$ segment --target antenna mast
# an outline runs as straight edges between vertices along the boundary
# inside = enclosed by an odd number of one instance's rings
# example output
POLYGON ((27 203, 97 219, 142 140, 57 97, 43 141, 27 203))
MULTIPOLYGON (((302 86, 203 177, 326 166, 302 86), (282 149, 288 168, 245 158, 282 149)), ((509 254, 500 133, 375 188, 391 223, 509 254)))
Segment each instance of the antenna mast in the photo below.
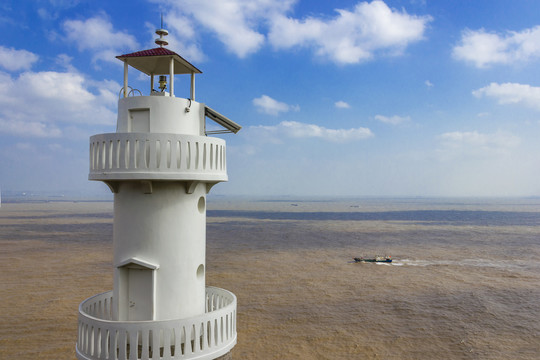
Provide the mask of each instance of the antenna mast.
POLYGON ((162 47, 165 45, 168 45, 168 42, 163 37, 168 35, 168 31, 163 28, 163 13, 161 13, 161 27, 154 32, 161 37, 155 40, 155 43, 162 47))

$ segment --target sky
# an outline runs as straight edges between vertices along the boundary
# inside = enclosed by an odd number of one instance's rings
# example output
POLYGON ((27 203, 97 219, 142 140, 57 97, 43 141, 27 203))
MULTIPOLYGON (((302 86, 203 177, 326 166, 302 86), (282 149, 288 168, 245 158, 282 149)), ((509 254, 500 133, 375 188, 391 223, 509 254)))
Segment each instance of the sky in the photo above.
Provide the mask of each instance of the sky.
MULTIPOLYGON (((117 102, 123 79, 123 64, 114 56, 155 47, 155 33, 163 13, 163 25, 169 32, 169 47, 203 71, 196 78, 196 98, 244 127, 238 134, 218 135, 226 140, 229 182, 216 185, 211 192, 218 195, 291 196, 540 196, 540 0, 401 0, 369 1, 323 0, 151 0, 112 1, 92 0, 4 0, 0 5, 0 190, 101 195, 110 192, 103 183, 88 181, 89 136, 116 131, 117 102)), ((189 97, 189 78, 175 77, 176 96, 189 97)), ((136 88, 147 89, 147 80, 130 74, 136 88)))

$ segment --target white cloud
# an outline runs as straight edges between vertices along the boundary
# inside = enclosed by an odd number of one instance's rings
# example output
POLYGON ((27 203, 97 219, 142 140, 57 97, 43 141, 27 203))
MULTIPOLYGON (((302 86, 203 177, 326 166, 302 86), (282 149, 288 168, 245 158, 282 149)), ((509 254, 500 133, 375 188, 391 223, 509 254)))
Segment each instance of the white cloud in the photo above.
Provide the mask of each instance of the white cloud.
POLYGON ((479 68, 484 68, 494 64, 511 64, 517 62, 522 62, 534 59, 540 57, 540 25, 535 27, 518 32, 510 31, 505 34, 499 34, 491 32, 487 32, 483 29, 474 31, 468 29, 463 31, 460 43, 453 48, 453 55, 456 59, 471 63, 479 68))
POLYGON ((62 11, 71 8, 75 7, 81 0, 50 0, 45 3, 41 2, 41 4, 48 8, 40 8, 36 11, 40 17, 45 20, 56 20, 60 16, 62 11))
POLYGON ((26 70, 30 69, 35 62, 40 58, 35 54, 26 50, 17 50, 13 48, 7 48, 0 45, 0 67, 1 67, 9 71, 15 71, 26 70))
POLYGON ((297 0, 223 0, 219 1, 211 0, 186 0, 182 1, 172 0, 153 0, 160 5, 166 4, 171 8, 170 15, 165 16, 166 24, 177 30, 182 43, 188 48, 192 46, 201 27, 215 34, 220 41, 226 46, 229 51, 241 58, 259 50, 265 43, 265 36, 260 29, 274 14, 288 12, 297 0))
POLYGON ((404 117, 396 115, 390 117, 381 115, 377 115, 376 114, 375 119, 384 123, 395 125, 410 121, 410 117, 408 116, 404 117))
POLYGON ((266 95, 262 95, 261 97, 253 99, 253 104, 259 112, 264 113, 271 115, 277 116, 281 113, 292 111, 299 111, 299 105, 290 105, 276 100, 266 95))
POLYGON ((430 82, 432 81, 427 80, 425 81, 425 85, 429 88, 433 87, 434 85, 434 84, 430 82))
POLYGON ((508 133, 502 132, 491 133, 491 134, 480 133, 476 131, 466 132, 457 132, 448 132, 440 135, 439 138, 444 149, 444 151, 450 151, 454 154, 461 153, 473 154, 498 153, 506 153, 509 149, 517 147, 520 143, 520 138, 514 135, 508 133))
POLYGON ((75 73, 77 72, 76 68, 72 65, 72 60, 74 59, 66 54, 60 54, 56 56, 55 63, 65 70, 67 72, 71 72, 75 73))
POLYGON ((49 72, 24 72, 17 77, 13 77, 6 73, 0 73, 0 132, 19 136, 36 137, 58 137, 64 134, 63 128, 67 126, 96 125, 113 125, 116 118, 114 109, 117 97, 111 88, 118 89, 120 84, 113 86, 112 82, 93 82, 76 73, 47 71, 49 72))
POLYGON ((391 10, 383 1, 359 2, 351 11, 343 9, 336 9, 337 15, 332 19, 309 17, 302 20, 286 16, 299 0, 183 0, 152 0, 155 2, 170 7, 165 19, 178 35, 178 43, 201 57, 200 48, 197 44, 197 34, 201 28, 214 33, 230 52, 242 58, 259 50, 268 42, 276 49, 285 49, 304 46, 313 48, 317 56, 328 58, 337 63, 356 63, 372 58, 376 53, 383 52, 394 55, 401 54, 410 43, 421 40, 430 17, 409 15, 403 11, 391 10))
POLYGON ((346 109, 350 108, 350 105, 346 102, 342 101, 338 101, 334 103, 336 108, 346 109))
POLYGON ((54 20, 57 18, 57 14, 54 14, 43 8, 39 8, 37 11, 39 17, 44 20, 54 20))
POLYGON ((5 133, 23 137, 60 137, 62 134, 61 130, 56 126, 51 124, 47 124, 42 122, 26 121, 16 120, 12 120, 0 118, 0 133, 5 133))
POLYGON ((249 129, 259 134, 260 138, 266 138, 270 140, 277 141, 283 138, 319 138, 323 140, 341 143, 366 139, 374 136, 370 129, 361 127, 348 129, 331 129, 313 124, 309 124, 293 121, 284 121, 274 126, 254 126, 249 129))
POLYGON ((82 86, 84 79, 81 75, 72 73, 64 73, 49 71, 44 72, 26 72, 20 75, 18 79, 19 82, 26 85, 27 94, 34 99, 55 100, 65 98, 67 104, 71 104, 80 105, 85 103, 88 99, 92 100, 96 97, 82 86))
POLYGON ((120 55, 124 51, 137 49, 138 45, 135 37, 124 32, 114 30, 111 22, 103 16, 97 16, 83 21, 81 20, 66 20, 63 25, 67 40, 77 44, 78 50, 83 51, 88 50, 94 52, 92 59, 94 63, 98 60, 113 62, 111 61, 116 61, 115 56, 120 55))
POLYGON ((510 83, 506 83, 500 84, 496 83, 492 83, 487 86, 474 91, 471 93, 476 97, 491 97, 497 99, 499 104, 522 104, 528 107, 540 110, 540 87, 534 87, 526 84, 510 83))
POLYGON ((192 14, 198 22, 215 33, 222 42, 227 45, 228 49, 239 57, 244 57, 249 54, 258 50, 262 45, 265 37, 254 29, 253 25, 259 17, 256 7, 257 3, 264 6, 264 2, 256 1, 251 2, 229 1, 188 1, 183 5, 187 5, 192 14))
POLYGON ((358 3, 352 11, 336 8, 337 16, 331 19, 320 19, 311 17, 301 20, 279 15, 272 19, 271 28, 268 37, 271 44, 277 49, 285 49, 300 46, 312 47, 318 56, 328 58, 337 63, 344 64, 357 63, 371 59, 378 53, 397 55, 401 54, 410 43, 422 40, 427 23, 432 19, 428 16, 415 16, 389 8, 383 1, 372 1, 371 3, 363 2, 358 3))

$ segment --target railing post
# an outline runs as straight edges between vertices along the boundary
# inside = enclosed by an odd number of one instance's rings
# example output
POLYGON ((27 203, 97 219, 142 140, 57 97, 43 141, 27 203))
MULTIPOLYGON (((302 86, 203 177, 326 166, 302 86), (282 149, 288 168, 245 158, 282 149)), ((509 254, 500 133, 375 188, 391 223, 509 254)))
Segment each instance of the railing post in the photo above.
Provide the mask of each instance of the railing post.
POLYGON ((169 80, 170 86, 170 96, 173 97, 174 97, 174 59, 175 58, 171 57, 170 62, 170 76, 169 80))
POLYGON ((127 60, 125 61, 124 62, 124 81, 123 90, 124 98, 127 97, 128 91, 128 64, 127 60))
POLYGON ((207 287, 206 292, 207 312, 190 321, 181 319, 162 321, 152 325, 134 322, 128 323, 111 321, 107 313, 108 304, 112 303, 111 292, 98 295, 88 299, 81 304, 78 325, 77 353, 80 359, 100 360, 105 359, 113 360, 163 359, 188 359, 210 353, 214 353, 221 349, 229 351, 236 342, 236 303, 234 295, 222 289, 207 287), (160 350, 163 346, 163 355, 160 357, 160 350), (174 345, 174 357, 172 347, 174 345))

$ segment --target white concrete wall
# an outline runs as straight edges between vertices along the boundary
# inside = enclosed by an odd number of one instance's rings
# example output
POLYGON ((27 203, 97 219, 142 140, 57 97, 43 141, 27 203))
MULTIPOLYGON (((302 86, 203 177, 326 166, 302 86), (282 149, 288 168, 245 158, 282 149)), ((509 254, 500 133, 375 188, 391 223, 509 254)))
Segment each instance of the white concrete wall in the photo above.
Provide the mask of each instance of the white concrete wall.
POLYGON ((114 229, 113 234, 114 260, 113 319, 121 321, 182 319, 205 314, 206 193, 208 184, 227 180, 225 157, 225 142, 220 139, 205 137, 205 120, 204 105, 187 99, 164 96, 137 96, 120 99, 118 105, 117 133, 113 134, 102 134, 92 137, 90 149, 90 179, 107 181, 115 193, 114 204, 114 229))
POLYGON ((134 96, 119 99, 118 106, 117 132, 121 133, 128 132, 137 132, 140 127, 132 126, 133 122, 140 123, 142 118, 148 114, 149 118, 149 129, 151 133, 168 133, 203 136, 205 119, 204 112, 204 104, 182 98, 163 96, 134 96), (185 110, 189 107, 189 111, 185 110))
POLYGON ((129 292, 125 290, 125 280, 122 276, 122 269, 116 268, 130 259, 137 259, 143 262, 156 265, 154 281, 154 293, 148 295, 153 297, 154 304, 153 319, 146 320, 160 320, 185 318, 205 313, 205 266, 206 228, 206 187, 204 183, 199 183, 192 194, 187 194, 184 182, 153 182, 153 193, 145 194, 145 186, 137 181, 121 182, 114 199, 114 263, 115 269, 113 315, 116 320, 124 320, 128 311, 125 307, 130 305, 126 297, 129 292))

